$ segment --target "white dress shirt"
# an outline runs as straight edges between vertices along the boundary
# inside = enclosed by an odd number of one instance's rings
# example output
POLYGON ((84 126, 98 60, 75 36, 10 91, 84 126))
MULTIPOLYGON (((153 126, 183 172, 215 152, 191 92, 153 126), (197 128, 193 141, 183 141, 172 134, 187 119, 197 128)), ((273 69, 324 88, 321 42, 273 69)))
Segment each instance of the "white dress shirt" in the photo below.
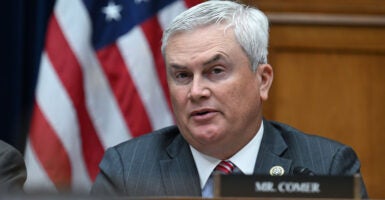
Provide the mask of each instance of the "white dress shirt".
MULTIPOLYGON (((230 158, 228 160, 232 162, 236 166, 236 170, 240 170, 243 174, 248 175, 253 174, 255 165, 259 150, 264 130, 263 122, 262 121, 260 128, 251 141, 246 145, 243 148, 230 158)), ((202 197, 213 197, 213 180, 211 174, 215 168, 215 167, 222 161, 218 159, 204 154, 200 152, 190 145, 190 147, 199 175, 202 192, 202 197)))

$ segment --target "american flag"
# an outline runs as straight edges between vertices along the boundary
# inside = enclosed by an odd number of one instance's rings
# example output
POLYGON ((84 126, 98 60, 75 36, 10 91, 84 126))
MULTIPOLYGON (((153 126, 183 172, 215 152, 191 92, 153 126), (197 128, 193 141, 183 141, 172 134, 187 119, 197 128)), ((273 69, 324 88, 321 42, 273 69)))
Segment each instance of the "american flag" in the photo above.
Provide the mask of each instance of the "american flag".
POLYGON ((42 53, 33 114, 25 154, 28 176, 25 186, 25 191, 45 191, 56 192, 61 191, 88 192, 99 170, 98 165, 106 149, 121 142, 148 132, 174 123, 167 88, 164 62, 160 50, 162 31, 177 14, 201 1, 198 0, 59 0, 55 4, 54 10, 49 22, 44 50, 42 53))

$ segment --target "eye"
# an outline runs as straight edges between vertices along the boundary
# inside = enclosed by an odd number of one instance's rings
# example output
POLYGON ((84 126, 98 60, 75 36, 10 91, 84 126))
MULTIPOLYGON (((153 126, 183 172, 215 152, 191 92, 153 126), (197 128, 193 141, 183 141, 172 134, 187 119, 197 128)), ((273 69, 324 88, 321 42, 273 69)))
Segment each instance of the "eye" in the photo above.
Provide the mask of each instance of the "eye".
POLYGON ((184 79, 188 77, 188 73, 184 72, 178 72, 175 74, 175 78, 178 79, 184 79))
POLYGON ((177 83, 182 84, 187 84, 191 78, 192 75, 190 73, 182 71, 178 72, 175 72, 174 77, 174 79, 177 83))
POLYGON ((209 71, 207 73, 208 78, 214 81, 218 81, 223 79, 227 77, 228 77, 228 69, 225 67, 221 65, 217 65, 209 69, 209 71))
POLYGON ((219 77, 225 74, 226 70, 225 72, 226 69, 224 67, 220 66, 216 66, 212 68, 209 71, 209 75, 215 77, 219 77))
POLYGON ((216 67, 212 69, 211 72, 213 74, 219 74, 225 71, 223 70, 225 69, 218 67, 216 67))

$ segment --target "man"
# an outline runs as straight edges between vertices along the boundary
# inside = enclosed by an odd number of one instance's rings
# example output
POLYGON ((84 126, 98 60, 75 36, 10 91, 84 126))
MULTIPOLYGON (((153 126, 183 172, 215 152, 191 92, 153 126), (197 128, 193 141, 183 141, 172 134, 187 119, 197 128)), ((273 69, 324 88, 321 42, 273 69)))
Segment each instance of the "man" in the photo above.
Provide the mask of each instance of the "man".
MULTIPOLYGON (((177 126, 168 127, 126 142, 109 149, 106 153, 100 165, 101 172, 97 177, 92 189, 92 193, 112 193, 133 196, 196 196, 211 197, 213 192, 212 172, 221 161, 231 161, 229 171, 233 165, 238 173, 251 174, 295 175, 298 168, 319 175, 349 175, 360 173, 360 164, 354 151, 349 147, 321 137, 307 135, 284 124, 264 120, 262 114, 262 105, 268 98, 268 94, 273 78, 273 69, 267 62, 268 30, 268 20, 260 10, 229 1, 208 1, 192 8, 179 15, 164 32, 162 43, 162 50, 166 65, 168 85, 177 126)), ((365 187, 362 181, 362 196, 367 197, 365 187)))
POLYGON ((5 192, 10 193, 15 193, 22 192, 22 188, 26 180, 26 176, 27 176, 25 163, 22 155, 19 151, 10 145, 0 140, 0 194, 4 194, 5 192))

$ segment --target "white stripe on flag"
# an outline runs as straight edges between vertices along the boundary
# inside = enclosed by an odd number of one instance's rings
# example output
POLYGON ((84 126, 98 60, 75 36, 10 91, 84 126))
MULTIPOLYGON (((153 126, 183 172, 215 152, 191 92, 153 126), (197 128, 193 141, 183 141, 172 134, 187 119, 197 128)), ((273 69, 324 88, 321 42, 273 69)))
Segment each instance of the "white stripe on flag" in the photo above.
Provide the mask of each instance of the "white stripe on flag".
POLYGON ((30 193, 39 191, 50 192, 57 192, 55 185, 52 182, 41 165, 39 160, 36 157, 35 151, 33 149, 29 140, 29 138, 26 145, 25 155, 25 159, 27 171, 27 179, 24 185, 24 190, 26 193, 30 193))
POLYGON ((185 5, 184 1, 177 1, 162 9, 163 10, 159 11, 158 16, 159 22, 163 30, 164 29, 172 22, 172 21, 176 16, 182 12, 187 9, 185 5))
POLYGON ((37 102, 45 116, 47 121, 49 122, 63 145, 67 153, 71 163, 73 190, 88 191, 91 185, 91 181, 86 170, 81 147, 81 138, 76 114, 72 102, 55 71, 54 72, 53 67, 45 53, 43 53, 41 61, 39 76, 39 84, 37 85, 36 96, 37 102), (52 94, 55 94, 55 98, 52 98, 52 94), (87 188, 81 188, 81 186, 85 187, 87 188))
POLYGON ((158 129, 173 124, 173 119, 161 86, 159 81, 151 51, 146 39, 139 26, 137 26, 128 33, 118 39, 117 45, 127 66, 133 80, 143 102, 152 125, 154 129, 158 129), (126 48, 130 46, 136 48, 126 48))
POLYGON ((57 19, 70 46, 77 58, 83 70, 87 107, 96 129, 96 131, 105 149, 106 148, 115 145, 123 141, 130 139, 131 135, 124 120, 124 118, 114 97, 114 95, 102 70, 99 62, 90 43, 91 23, 87 14, 87 10, 81 2, 82 1, 76 1, 60 0, 57 4, 56 11, 57 19))

